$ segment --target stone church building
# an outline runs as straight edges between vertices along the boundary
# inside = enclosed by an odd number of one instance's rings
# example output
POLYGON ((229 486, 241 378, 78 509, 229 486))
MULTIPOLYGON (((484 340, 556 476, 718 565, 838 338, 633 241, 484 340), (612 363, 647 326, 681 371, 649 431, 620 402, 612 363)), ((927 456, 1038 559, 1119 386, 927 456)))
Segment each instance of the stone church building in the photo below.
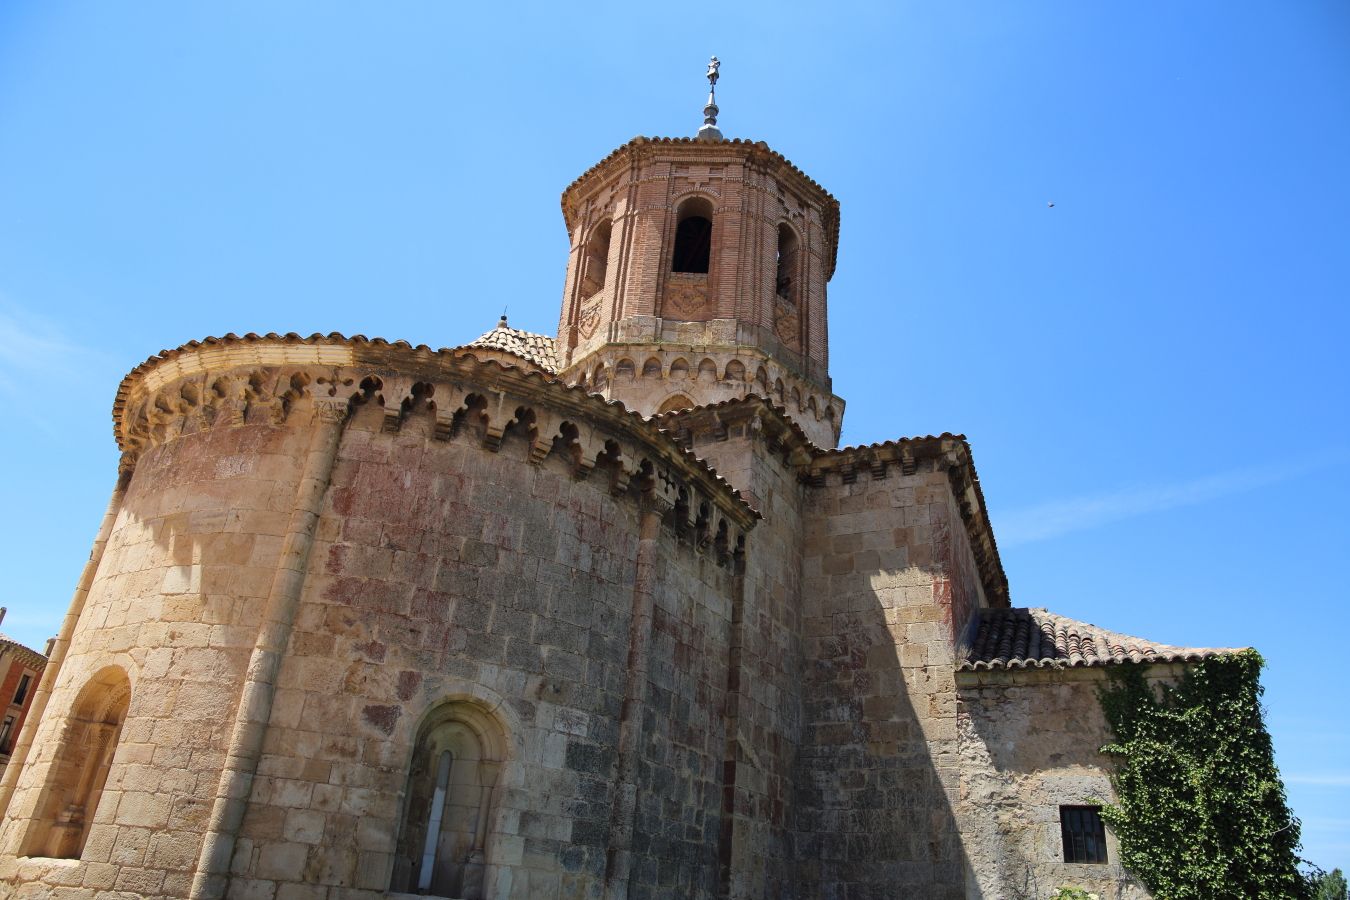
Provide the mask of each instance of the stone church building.
POLYGON ((1094 692, 1109 667, 1147 664, 1160 677, 1217 651, 1162 646, 1032 608, 1014 608, 968 442, 954 433, 837 448, 845 402, 831 391, 826 299, 839 241, 840 205, 826 190, 763 142, 723 139, 710 117, 697 138, 638 138, 613 151, 564 190, 561 209, 571 243, 556 339, 500 325, 452 350, 334 334, 209 337, 154 356, 128 374, 115 395, 113 432, 123 457, 114 492, 0 787, 0 894, 24 898, 236 898, 240 900, 370 900, 408 894, 452 898, 1046 898, 1060 885, 1081 885, 1107 898, 1147 896, 1126 874, 1095 810, 1112 793, 1100 748, 1108 738, 1094 692))

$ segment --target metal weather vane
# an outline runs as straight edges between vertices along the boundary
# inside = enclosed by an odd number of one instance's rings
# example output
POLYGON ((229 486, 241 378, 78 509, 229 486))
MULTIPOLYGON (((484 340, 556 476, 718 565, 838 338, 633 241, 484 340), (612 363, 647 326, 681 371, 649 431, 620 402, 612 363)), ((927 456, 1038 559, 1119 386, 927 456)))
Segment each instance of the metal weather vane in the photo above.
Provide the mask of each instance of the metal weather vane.
POLYGON ((715 87, 719 78, 720 60, 714 55, 710 60, 706 74, 710 87, 707 103, 704 108, 704 122, 697 135, 700 140, 711 141, 719 141, 723 139, 722 133, 717 127, 717 117, 719 110, 715 98, 715 87))

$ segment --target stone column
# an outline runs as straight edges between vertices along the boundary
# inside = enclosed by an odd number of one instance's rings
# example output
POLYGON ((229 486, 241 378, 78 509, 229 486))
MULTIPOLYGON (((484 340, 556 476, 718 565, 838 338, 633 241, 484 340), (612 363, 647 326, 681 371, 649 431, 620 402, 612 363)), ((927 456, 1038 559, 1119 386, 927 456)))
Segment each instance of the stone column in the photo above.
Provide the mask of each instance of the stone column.
POLYGON ((311 546, 333 470, 348 405, 347 400, 315 399, 315 423, 293 509, 256 641, 249 662, 221 777, 217 788, 190 895, 193 900, 217 900, 224 896, 238 831, 244 817, 270 717, 277 676, 288 645, 305 578, 311 546))
POLYGON ((719 834, 718 853, 719 887, 721 897, 734 896, 733 888, 734 868, 738 861, 735 857, 735 834, 737 789, 744 790, 744 784, 738 785, 739 747, 741 705, 752 690, 749 680, 752 673, 744 663, 745 628, 744 615, 746 589, 743 553, 736 552, 731 559, 733 581, 729 647, 724 714, 725 746, 723 768, 722 817, 719 834))
POLYGON ((616 795, 612 809, 605 892, 606 900, 621 900, 628 896, 628 886, 633 864, 631 848, 635 824, 643 708, 646 702, 651 638, 654 622, 656 563, 662 520, 671 507, 669 501, 652 490, 643 495, 635 568, 632 614, 630 624, 626 690, 620 718, 616 795))
POLYGON ((89 559, 83 569, 69 607, 44 669, 16 745, 13 751, 0 787, 0 817, 7 810, 19 776, 24 766, 36 733, 43 719, 56 680, 70 646, 75 628, 82 613, 91 587, 101 563, 106 545, 122 505, 132 474, 131 466, 124 466, 111 497, 93 545, 89 559))

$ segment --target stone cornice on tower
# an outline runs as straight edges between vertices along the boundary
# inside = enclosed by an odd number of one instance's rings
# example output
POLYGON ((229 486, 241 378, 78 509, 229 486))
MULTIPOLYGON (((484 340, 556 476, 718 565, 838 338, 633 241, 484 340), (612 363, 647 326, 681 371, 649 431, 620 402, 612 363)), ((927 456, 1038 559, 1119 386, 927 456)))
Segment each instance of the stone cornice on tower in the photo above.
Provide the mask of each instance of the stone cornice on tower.
POLYGON ((964 435, 950 433, 902 438, 874 444, 828 449, 816 445, 786 409, 761 396, 751 395, 701 407, 654 416, 653 421, 697 454, 699 444, 741 438, 758 439, 786 465, 794 467, 801 482, 812 487, 824 487, 831 483, 849 484, 864 476, 877 481, 896 473, 905 476, 924 471, 945 471, 978 569, 987 601, 994 607, 1010 606, 1009 587, 970 446, 964 435))
POLYGON ((623 397, 632 405, 649 408, 661 416, 663 402, 682 395, 691 399, 690 408, 718 407, 738 399, 760 396, 776 404, 815 445, 832 448, 838 441, 846 401, 802 377, 767 354, 753 348, 729 346, 714 347, 664 342, 658 344, 610 342, 572 367, 559 373, 564 380, 603 394, 623 397))
POLYGON ((397 432, 409 421, 422 416, 433 438, 445 440, 467 428, 478 429, 487 449, 495 451, 508 436, 528 440, 533 464, 559 454, 581 479, 598 470, 606 474, 616 495, 642 482, 644 491, 664 496, 672 507, 694 516, 702 503, 710 504, 740 532, 750 529, 759 515, 728 482, 658 427, 616 401, 609 401, 533 369, 477 357, 482 348, 440 349, 335 333, 327 335, 226 335, 164 351, 133 369, 120 384, 113 410, 114 434, 128 469, 146 449, 205 428, 245 424, 283 425, 308 406, 338 403, 356 413, 378 406, 383 431, 397 432))

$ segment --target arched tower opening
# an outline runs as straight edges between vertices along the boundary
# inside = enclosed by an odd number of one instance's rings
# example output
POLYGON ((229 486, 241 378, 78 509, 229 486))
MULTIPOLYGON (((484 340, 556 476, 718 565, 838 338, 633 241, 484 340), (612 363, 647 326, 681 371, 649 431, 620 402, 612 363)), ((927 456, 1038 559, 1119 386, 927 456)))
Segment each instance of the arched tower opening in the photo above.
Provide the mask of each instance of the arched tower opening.
POLYGON ((603 290, 607 281, 612 229, 612 221, 606 218, 594 228, 587 244, 584 267, 582 294, 584 298, 589 298, 603 290))
POLYGON ((672 272, 706 274, 710 271, 712 249, 713 215, 712 203, 701 197, 691 197, 679 205, 677 212, 676 227, 671 266, 672 272))

